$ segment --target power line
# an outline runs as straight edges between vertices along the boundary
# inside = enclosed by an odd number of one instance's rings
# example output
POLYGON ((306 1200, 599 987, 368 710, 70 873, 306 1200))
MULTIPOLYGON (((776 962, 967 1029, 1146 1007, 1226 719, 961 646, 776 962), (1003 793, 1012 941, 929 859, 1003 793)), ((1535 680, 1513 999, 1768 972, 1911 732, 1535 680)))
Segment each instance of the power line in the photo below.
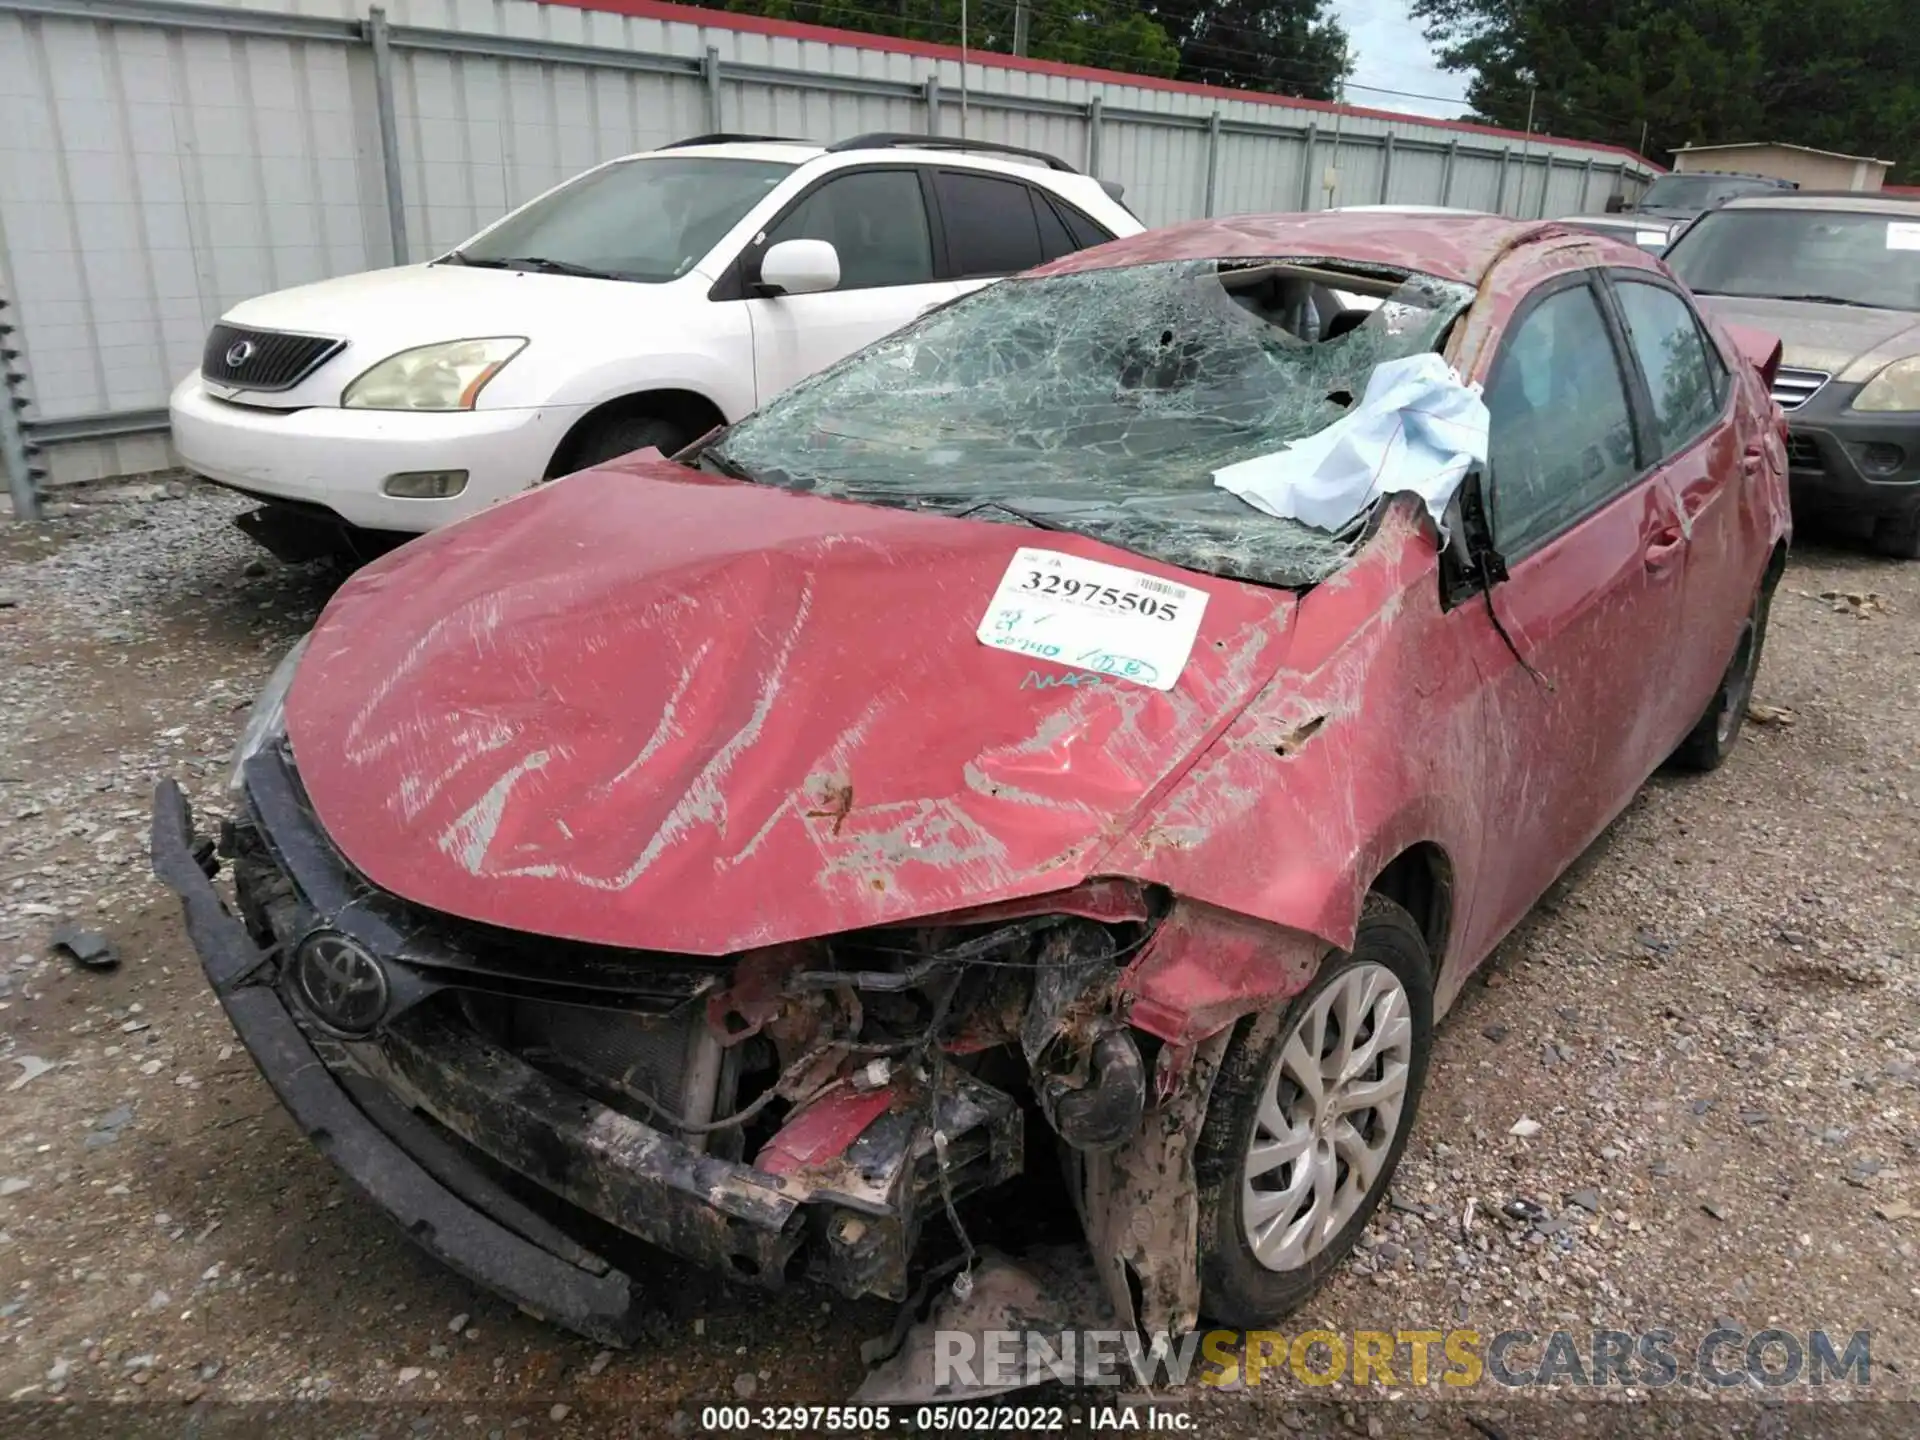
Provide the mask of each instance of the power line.
MULTIPOLYGON (((938 14, 918 16, 907 22, 899 13, 839 3, 834 8, 837 13, 882 21, 895 30, 910 28, 939 31, 954 36, 956 44, 961 33, 961 23, 938 14)), ((1211 66, 1233 80, 1266 83, 1281 75, 1319 83, 1327 78, 1323 70, 1277 59, 1264 62, 1258 71, 1234 63, 1211 66)), ((1348 79, 1345 87, 1373 93, 1467 107, 1463 98, 1412 91, 1348 79)), ((1183 47, 1174 42, 1182 57, 1219 56, 1238 63, 1246 59, 1243 52, 1201 42, 1190 42, 1183 47)), ((1134 63, 1140 59, 1139 53, 1077 43, 1072 47, 1080 56, 1134 63)), ((1016 58, 1008 51, 989 49, 978 34, 968 36, 968 62, 989 65, 996 58, 1016 58)), ((1222 88, 1246 88, 1249 95, 1279 95, 1283 98, 1314 99, 1236 85, 1222 88)), ((1171 77, 1116 67, 1116 73, 1147 79, 1166 79, 1171 77)), ((879 29, 867 32, 886 38, 914 38, 879 29)))
MULTIPOLYGON (((1291 77, 1319 89, 1328 78, 1323 70, 1276 57, 1261 60, 1258 69, 1245 68, 1245 52, 1199 40, 1183 44, 1168 37, 1182 60, 1216 71, 1229 82, 1219 88, 1242 90, 1250 99, 1269 98, 1335 103, 1270 87, 1291 77), (1210 57, 1217 57, 1226 63, 1212 63, 1210 57)), ((836 4, 831 7, 836 16, 855 16, 881 23, 864 32, 883 38, 916 38, 901 31, 937 32, 957 43, 964 33, 960 22, 936 11, 913 16, 864 6, 836 4)), ((1648 117, 1604 115, 1555 100, 1552 110, 1581 129, 1592 127, 1608 138, 1593 140, 1580 135, 1531 130, 1543 139, 1623 145, 1648 117)), ((1466 99, 1398 88, 1355 79, 1334 80, 1335 89, 1460 107, 1462 121, 1516 130, 1520 127, 1479 120, 1466 99)), ((1073 63, 1083 62, 1142 80, 1174 78, 1129 68, 1143 57, 1138 53, 1075 42, 1073 63)), ((966 34, 968 63, 985 64, 1014 57, 1010 51, 990 48, 994 38, 1011 45, 1011 32, 1005 36, 990 28, 984 34, 966 34)), ((1032 6, 1032 25, 1050 8, 1038 2, 1032 6)), ((1065 18, 1073 19, 1079 10, 1068 0, 1065 18)))

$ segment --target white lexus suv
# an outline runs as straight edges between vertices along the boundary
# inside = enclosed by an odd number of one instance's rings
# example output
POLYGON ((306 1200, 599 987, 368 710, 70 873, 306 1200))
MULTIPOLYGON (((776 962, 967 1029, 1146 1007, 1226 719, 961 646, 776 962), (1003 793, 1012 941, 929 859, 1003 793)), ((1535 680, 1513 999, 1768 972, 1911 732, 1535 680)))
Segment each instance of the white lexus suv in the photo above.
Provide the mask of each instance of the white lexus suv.
POLYGON ((238 304, 211 331, 199 370, 178 384, 169 404, 175 450, 193 472, 267 503, 241 519, 243 528, 286 559, 372 551, 462 517, 535 484, 639 448, 675 449, 955 296, 1063 254, 1144 229, 1111 187, 1037 151, 926 136, 875 134, 827 146, 767 137, 707 136, 603 164, 536 198, 437 260, 307 284, 238 304))

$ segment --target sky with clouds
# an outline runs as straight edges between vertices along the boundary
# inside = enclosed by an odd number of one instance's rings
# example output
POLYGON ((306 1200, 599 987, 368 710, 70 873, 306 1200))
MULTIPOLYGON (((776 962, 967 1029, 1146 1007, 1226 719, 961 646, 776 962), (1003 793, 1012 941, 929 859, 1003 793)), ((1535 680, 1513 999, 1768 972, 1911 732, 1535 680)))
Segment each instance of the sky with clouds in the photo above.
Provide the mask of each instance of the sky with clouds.
POLYGON ((1346 97, 1354 105, 1454 119, 1467 112, 1465 97, 1467 75, 1440 70, 1418 24, 1410 17, 1408 0, 1335 0, 1333 8, 1348 31, 1357 62, 1346 97), (1412 92, 1392 95, 1383 91, 1412 92))

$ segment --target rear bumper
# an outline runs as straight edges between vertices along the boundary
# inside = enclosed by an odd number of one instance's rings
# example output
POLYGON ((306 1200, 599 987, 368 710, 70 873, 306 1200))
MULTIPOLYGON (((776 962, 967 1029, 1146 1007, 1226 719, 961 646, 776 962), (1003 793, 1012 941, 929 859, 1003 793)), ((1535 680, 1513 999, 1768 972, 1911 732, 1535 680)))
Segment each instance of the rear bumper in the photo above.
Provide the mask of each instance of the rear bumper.
POLYGON ((430 1254, 468 1279, 600 1342, 624 1347, 635 1333, 632 1287, 628 1277, 558 1233, 400 1107, 373 1105, 384 1125, 358 1103, 325 1064, 276 991, 258 980, 266 958, 223 901, 197 858, 190 806, 176 784, 167 780, 155 791, 152 822, 152 857, 156 875, 181 899, 188 934, 235 1032, 282 1103, 309 1138, 359 1190, 430 1254))

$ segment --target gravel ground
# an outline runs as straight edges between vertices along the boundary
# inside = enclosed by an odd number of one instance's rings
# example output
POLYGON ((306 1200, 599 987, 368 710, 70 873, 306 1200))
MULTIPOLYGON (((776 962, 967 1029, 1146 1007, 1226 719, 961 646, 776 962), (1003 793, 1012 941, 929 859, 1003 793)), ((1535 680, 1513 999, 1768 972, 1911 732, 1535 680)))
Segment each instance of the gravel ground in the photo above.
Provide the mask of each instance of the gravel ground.
MULTIPOLYGON (((1872 1403, 1758 1405, 1750 1388, 1717 1405, 1684 1384, 1639 1407, 1588 1391, 1523 1405, 1502 1388, 1437 1389, 1309 1390, 1271 1378, 1254 1392, 1182 1394, 1198 1434, 1532 1435, 1920 1433, 1912 1382, 1920 1367, 1920 1035, 1915 1034, 1920 862, 1920 569, 1808 544, 1797 553, 1776 604, 1753 725, 1731 763, 1705 779, 1660 775, 1482 971, 1442 1030, 1421 1118, 1392 1197, 1359 1253, 1287 1329, 1673 1329, 1684 1344, 1713 1328, 1872 1331, 1872 1403)), ((31 1430, 98 1429, 98 1400, 165 1402, 112 1412, 119 1430, 197 1401, 196 1415, 261 1418, 217 1402, 375 1401, 282 1411, 276 1433, 560 1434, 698 1432, 703 1404, 844 1402, 860 1377, 859 1342, 891 1324, 891 1308, 799 1290, 768 1298, 650 1255, 637 1264, 657 1307, 636 1350, 613 1356, 515 1312, 419 1256, 353 1197, 288 1121, 227 1028, 145 858, 146 797, 158 774, 181 777, 202 813, 218 813, 226 759, 253 691, 326 599, 332 576, 263 560, 227 522, 237 504, 199 487, 159 484, 101 493, 41 527, 0 530, 0 1105, 0 1393, 31 1430), (48 945, 65 919, 102 931, 122 957, 117 970, 86 971, 48 945)))

